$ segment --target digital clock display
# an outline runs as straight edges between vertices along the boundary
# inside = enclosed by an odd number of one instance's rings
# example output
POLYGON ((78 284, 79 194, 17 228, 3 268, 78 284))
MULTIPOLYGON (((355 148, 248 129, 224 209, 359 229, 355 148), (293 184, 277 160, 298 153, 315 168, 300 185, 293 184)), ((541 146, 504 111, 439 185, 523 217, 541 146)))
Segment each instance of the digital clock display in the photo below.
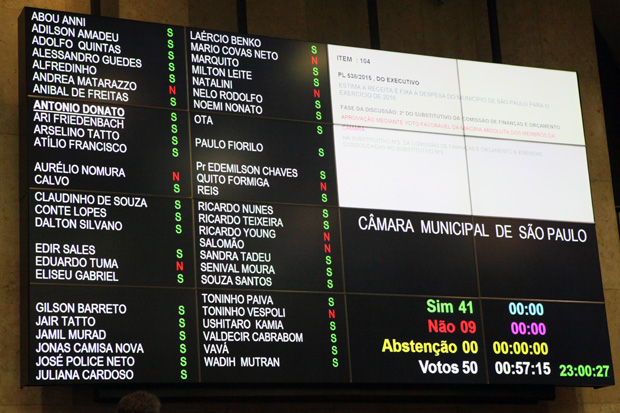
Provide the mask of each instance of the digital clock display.
POLYGON ((473 62, 82 15, 26 8, 21 17, 21 172, 24 309, 24 385, 111 383, 214 384, 394 385, 416 383, 605 386, 614 384, 576 73, 473 62))

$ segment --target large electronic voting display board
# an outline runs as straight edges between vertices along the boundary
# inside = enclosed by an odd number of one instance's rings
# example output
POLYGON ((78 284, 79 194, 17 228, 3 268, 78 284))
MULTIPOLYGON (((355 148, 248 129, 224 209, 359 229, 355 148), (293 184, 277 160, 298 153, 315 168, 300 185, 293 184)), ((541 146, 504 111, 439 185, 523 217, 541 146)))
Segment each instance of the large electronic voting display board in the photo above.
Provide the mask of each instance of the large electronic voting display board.
POLYGON ((601 386, 614 384, 576 73, 456 60, 81 15, 26 8, 21 16, 23 265, 25 384, 146 383, 333 383, 348 384, 447 383, 534 384, 601 386))

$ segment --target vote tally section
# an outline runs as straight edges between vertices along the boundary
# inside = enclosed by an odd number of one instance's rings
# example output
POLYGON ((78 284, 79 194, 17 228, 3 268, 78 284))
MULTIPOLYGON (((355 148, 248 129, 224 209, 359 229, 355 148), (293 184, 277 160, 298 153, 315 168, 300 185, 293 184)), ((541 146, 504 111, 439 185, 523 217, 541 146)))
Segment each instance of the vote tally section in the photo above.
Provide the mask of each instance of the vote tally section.
POLYGON ((21 17, 23 81, 22 198, 24 206, 25 366, 25 385, 96 383, 354 383, 362 384, 435 383, 543 384, 577 386, 607 386, 614 382, 598 256, 576 73, 464 61, 105 18, 26 8, 21 17))

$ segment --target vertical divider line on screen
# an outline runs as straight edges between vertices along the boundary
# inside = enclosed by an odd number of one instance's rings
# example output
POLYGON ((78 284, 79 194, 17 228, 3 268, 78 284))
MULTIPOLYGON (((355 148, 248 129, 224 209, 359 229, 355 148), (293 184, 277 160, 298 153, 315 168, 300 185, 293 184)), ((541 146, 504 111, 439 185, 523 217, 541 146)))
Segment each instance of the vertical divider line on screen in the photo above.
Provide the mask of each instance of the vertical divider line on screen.
MULTIPOLYGON (((472 240, 473 244, 474 260, 476 279, 476 283, 478 291, 478 306, 480 313, 480 320, 482 332, 481 336, 482 340, 481 346, 484 353, 484 358, 486 377, 486 382, 489 383, 489 373, 488 358, 486 352, 486 339, 484 319, 484 315, 482 311, 482 304, 480 284, 479 274, 478 257, 476 242, 476 238, 474 236, 472 240)), ((473 207, 471 184, 469 169, 469 161, 467 147, 467 141, 465 129, 465 124, 463 108, 463 102, 461 96, 461 81, 459 69, 459 61, 457 58, 455 61, 456 66, 458 90, 459 94, 459 103, 461 115, 461 122, 463 134, 463 142, 464 146, 465 162, 468 176, 467 177, 471 217, 472 224, 475 219, 473 207)))

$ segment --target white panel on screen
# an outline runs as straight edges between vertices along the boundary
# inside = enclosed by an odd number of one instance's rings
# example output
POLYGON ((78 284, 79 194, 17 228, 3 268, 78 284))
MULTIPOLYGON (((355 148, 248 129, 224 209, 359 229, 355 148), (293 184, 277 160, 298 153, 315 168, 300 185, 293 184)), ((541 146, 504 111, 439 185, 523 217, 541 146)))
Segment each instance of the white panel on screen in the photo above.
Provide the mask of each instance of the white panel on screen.
POLYGON ((587 168, 586 152, 584 147, 568 145, 545 144, 484 138, 467 138, 467 152, 470 180, 473 215, 578 222, 594 222, 587 168))
POLYGON ((458 60, 458 64, 465 130, 467 136, 482 136, 551 143, 564 143, 585 145, 578 88, 576 73, 572 72, 465 61, 458 60))
POLYGON ((458 82, 456 60, 450 59, 338 46, 328 45, 330 80, 334 123, 397 129, 424 131, 452 134, 462 134, 460 103, 458 99, 458 82))
POLYGON ((467 180, 467 169, 463 138, 455 136, 359 127, 334 125, 334 133, 340 206, 374 209, 462 214, 471 214, 467 180))

